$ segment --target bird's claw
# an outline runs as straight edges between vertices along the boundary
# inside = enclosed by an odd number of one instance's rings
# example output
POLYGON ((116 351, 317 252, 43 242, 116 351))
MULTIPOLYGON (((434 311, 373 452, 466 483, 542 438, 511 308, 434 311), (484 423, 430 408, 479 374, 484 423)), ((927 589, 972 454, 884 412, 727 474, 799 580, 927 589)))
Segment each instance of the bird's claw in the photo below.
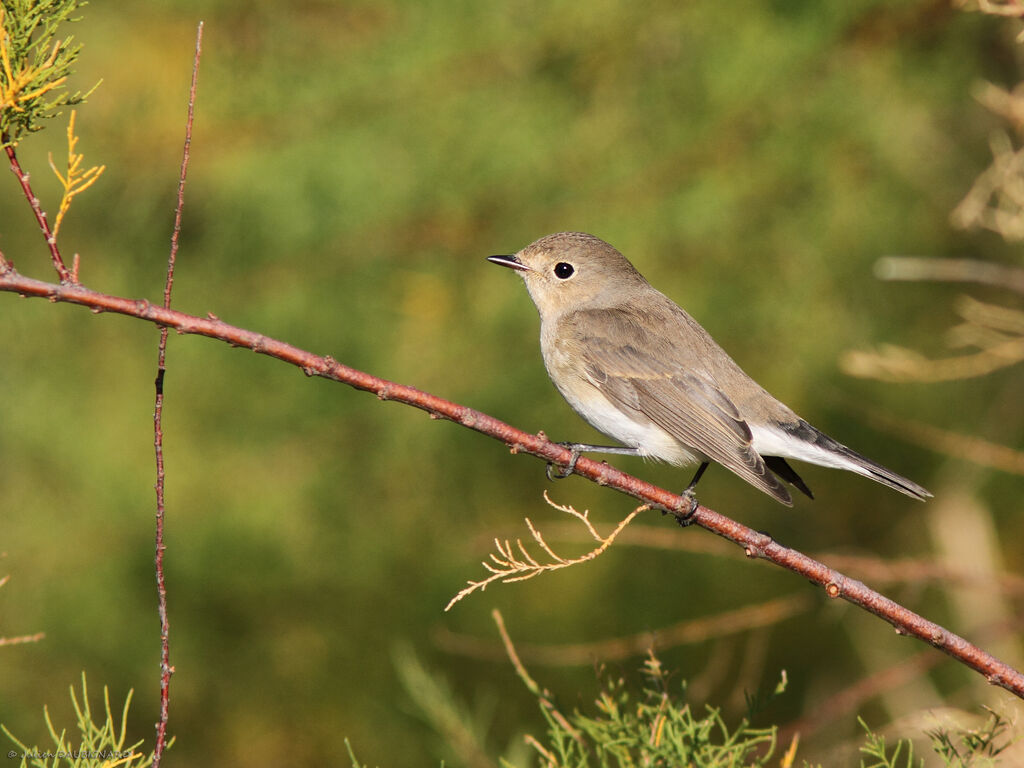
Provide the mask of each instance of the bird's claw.
POLYGON ((574 474, 576 465, 581 454, 579 447, 571 443, 558 443, 558 444, 571 450, 571 456, 569 462, 565 467, 555 470, 553 462, 549 462, 546 467, 546 474, 548 479, 552 481, 565 478, 574 474))
POLYGON ((671 511, 678 523, 681 527, 687 527, 693 523, 693 518, 699 504, 692 487, 689 487, 680 495, 688 502, 678 506, 671 511), (688 506, 688 509, 683 509, 688 506))

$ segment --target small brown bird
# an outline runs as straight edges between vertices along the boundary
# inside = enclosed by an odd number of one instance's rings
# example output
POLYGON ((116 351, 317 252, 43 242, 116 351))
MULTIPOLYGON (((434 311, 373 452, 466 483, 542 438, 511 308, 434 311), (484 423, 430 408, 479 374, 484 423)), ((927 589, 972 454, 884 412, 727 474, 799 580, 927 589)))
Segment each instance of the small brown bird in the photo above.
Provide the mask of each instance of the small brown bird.
POLYGON ((651 286, 620 252, 600 239, 586 233, 566 232, 543 237, 514 255, 490 256, 488 261, 518 270, 541 317, 541 353, 550 379, 575 411, 598 430, 625 445, 616 447, 568 443, 574 454, 566 474, 570 473, 580 452, 590 451, 645 456, 678 465, 701 463, 686 493, 690 494, 711 460, 717 462, 782 503, 793 504, 784 480, 813 499, 810 489, 787 462, 787 458, 855 472, 921 501, 932 495, 926 489, 842 445, 809 424, 751 379, 689 314, 651 286))

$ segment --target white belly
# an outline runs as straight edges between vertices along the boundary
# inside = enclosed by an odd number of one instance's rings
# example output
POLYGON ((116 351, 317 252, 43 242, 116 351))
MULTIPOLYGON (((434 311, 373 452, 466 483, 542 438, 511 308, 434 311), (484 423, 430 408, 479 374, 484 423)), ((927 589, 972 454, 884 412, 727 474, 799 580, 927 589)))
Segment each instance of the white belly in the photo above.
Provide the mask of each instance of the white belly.
POLYGON ((627 446, 637 448, 641 456, 679 465, 692 464, 704 460, 700 453, 682 444, 667 432, 640 414, 634 419, 611 403, 597 388, 589 384, 584 387, 576 387, 580 392, 570 392, 559 388, 560 392, 573 409, 597 430, 627 446))

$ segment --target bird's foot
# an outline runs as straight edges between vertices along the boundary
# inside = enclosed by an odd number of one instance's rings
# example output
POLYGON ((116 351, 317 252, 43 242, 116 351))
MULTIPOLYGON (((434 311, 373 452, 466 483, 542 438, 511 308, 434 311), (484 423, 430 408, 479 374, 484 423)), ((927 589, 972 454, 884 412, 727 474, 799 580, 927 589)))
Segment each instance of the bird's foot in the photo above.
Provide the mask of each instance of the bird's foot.
POLYGON ((549 480, 553 481, 566 478, 574 473, 576 465, 581 454, 581 448, 577 443, 556 443, 571 450, 571 456, 567 465, 556 470, 553 463, 549 462, 546 467, 546 474, 549 480))
POLYGON ((687 527, 692 524, 694 515, 698 507, 700 506, 692 487, 688 487, 681 495, 684 500, 682 504, 671 510, 676 519, 677 523, 682 527, 687 527))

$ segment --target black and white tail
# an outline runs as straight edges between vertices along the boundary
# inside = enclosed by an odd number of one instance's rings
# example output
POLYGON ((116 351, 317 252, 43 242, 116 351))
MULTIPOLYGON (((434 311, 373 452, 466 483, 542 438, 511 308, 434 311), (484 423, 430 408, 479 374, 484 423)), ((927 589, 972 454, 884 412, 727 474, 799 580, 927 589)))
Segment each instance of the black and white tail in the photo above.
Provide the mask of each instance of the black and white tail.
POLYGON ((831 438, 801 419, 792 423, 780 423, 768 427, 751 425, 754 449, 765 458, 767 466, 780 477, 810 495, 810 491, 796 473, 783 459, 790 458, 823 466, 851 471, 864 476, 913 498, 923 501, 933 495, 925 488, 877 463, 831 438), (767 460, 778 456, 777 462, 767 460))

